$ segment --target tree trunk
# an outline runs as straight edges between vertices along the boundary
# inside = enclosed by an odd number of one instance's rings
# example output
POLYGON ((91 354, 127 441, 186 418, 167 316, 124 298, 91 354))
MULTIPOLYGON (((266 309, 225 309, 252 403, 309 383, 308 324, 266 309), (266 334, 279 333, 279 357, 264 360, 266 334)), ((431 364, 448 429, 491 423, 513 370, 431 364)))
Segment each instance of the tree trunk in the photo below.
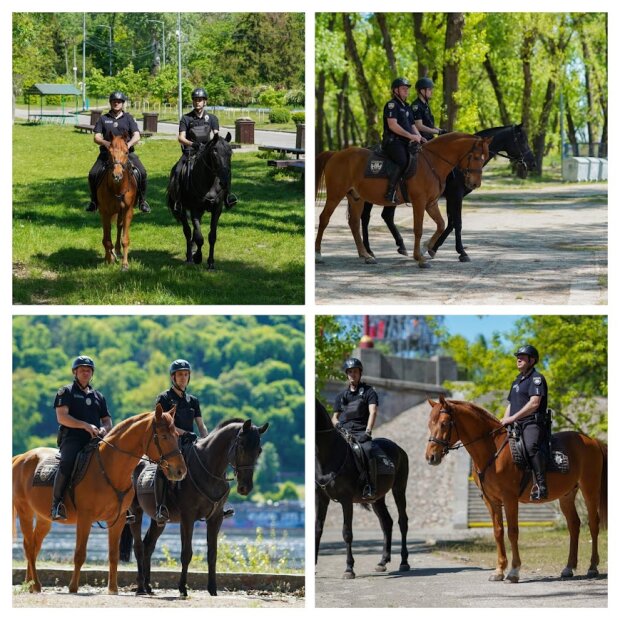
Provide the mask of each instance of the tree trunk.
POLYGON ((538 176, 542 174, 542 165, 545 149, 546 134, 551 114, 553 102, 555 96, 556 84, 553 79, 549 79, 547 85, 543 106, 536 134, 533 140, 533 152, 536 160, 538 176))
POLYGON ((494 91, 498 105, 500 115, 501 123, 506 126, 512 124, 506 107, 502 90, 497 75, 489 57, 487 54, 483 63, 488 76, 494 91))
MULTIPOLYGON (((566 102, 567 135, 568 140, 571 145, 573 156, 578 157, 579 155, 579 147, 577 141, 576 130, 570 109, 568 102, 566 102)), ((561 147, 563 150, 563 143, 561 147)))
POLYGON ((370 144, 380 141, 380 135, 377 128, 378 124, 378 110, 371 93, 370 86, 366 78, 363 65, 359 56, 353 35, 351 22, 349 14, 343 14, 343 23, 345 34, 345 45, 348 57, 353 65, 358 86, 358 91, 364 111, 367 122, 365 141, 370 144))
POLYGON ((428 53, 428 44, 429 38, 424 33, 422 28, 424 19, 424 13, 412 13, 413 31, 413 36, 415 43, 416 54, 418 61, 418 77, 428 76, 429 68, 427 61, 428 53))
POLYGON ((317 77, 315 93, 317 109, 316 114, 315 141, 315 153, 321 153, 324 149, 325 111, 324 107, 325 97, 326 76, 324 70, 320 70, 317 77))
POLYGON ((592 89, 589 64, 590 66, 591 58, 588 44, 584 36, 581 37, 582 48, 584 59, 584 70, 585 88, 587 104, 587 119, 586 123, 588 136, 588 157, 594 157, 594 142, 595 138, 592 120, 595 116, 594 103, 592 93, 592 89))
POLYGON ((603 117, 603 123, 600 140, 598 152, 598 157, 608 157, 608 116, 607 99, 605 95, 601 95, 600 99, 600 103, 602 111, 603 117))
POLYGON ((523 86, 522 107, 521 120, 525 130, 529 135, 531 120, 531 105, 532 85, 531 62, 532 51, 535 40, 535 36, 533 32, 529 32, 525 34, 521 48, 521 56, 523 79, 523 86))
POLYGON ((445 43, 445 57, 446 59, 443 70, 443 92, 446 111, 446 121, 439 124, 451 132, 454 128, 458 110, 458 105, 455 100, 454 96, 458 90, 458 83, 459 65, 458 61, 455 57, 454 51, 460 44, 462 40, 464 24, 464 13, 447 13, 447 25, 445 43))
POLYGON ((390 33, 388 27, 385 13, 377 13, 375 14, 383 39, 383 43, 391 73, 392 78, 396 78, 398 75, 398 71, 390 33))

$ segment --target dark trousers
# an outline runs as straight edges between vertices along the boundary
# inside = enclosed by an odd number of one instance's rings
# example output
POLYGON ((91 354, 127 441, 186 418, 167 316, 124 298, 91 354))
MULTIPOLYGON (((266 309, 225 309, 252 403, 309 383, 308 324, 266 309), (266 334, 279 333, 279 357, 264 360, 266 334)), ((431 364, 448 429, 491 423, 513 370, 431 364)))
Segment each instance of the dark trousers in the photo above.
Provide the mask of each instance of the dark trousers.
POLYGON ((85 438, 73 435, 68 435, 62 439, 60 447, 60 460, 59 469, 67 477, 71 476, 76 458, 79 451, 89 443, 90 439, 87 433, 84 431, 85 438))
POLYGON ((519 423, 525 448, 530 459, 534 458, 539 453, 544 453, 544 444, 546 440, 546 431, 534 421, 523 423, 519 423))
MULTIPOLYGON (((91 196, 91 200, 96 203, 97 201, 97 186, 104 172, 109 157, 107 151, 100 153, 97 159, 89 172, 88 179, 91 196)), ((146 198, 147 184, 147 171, 135 152, 127 154, 132 165, 139 171, 139 185, 138 189, 141 203, 146 198)))

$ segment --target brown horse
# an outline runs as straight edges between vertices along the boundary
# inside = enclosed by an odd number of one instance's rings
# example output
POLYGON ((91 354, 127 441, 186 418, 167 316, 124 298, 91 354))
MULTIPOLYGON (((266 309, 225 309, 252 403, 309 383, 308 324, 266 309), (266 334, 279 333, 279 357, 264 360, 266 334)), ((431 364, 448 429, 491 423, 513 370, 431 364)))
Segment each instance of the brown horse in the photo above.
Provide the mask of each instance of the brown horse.
POLYGON ((138 187, 131 162, 128 156, 129 152, 124 136, 113 136, 109 148, 109 157, 103 178, 97 189, 97 199, 103 230, 103 238, 102 242, 105 250, 105 259, 107 263, 115 262, 121 249, 121 235, 123 252, 122 265, 123 271, 128 269, 129 230, 133 216, 133 210, 138 198, 138 187), (112 222, 116 222, 117 229, 116 244, 112 245, 111 230, 112 222))
MULTIPOLYGON (((513 583, 518 582, 521 563, 518 547, 518 503, 530 503, 531 480, 523 489, 522 481, 524 474, 514 463, 508 444, 507 431, 495 416, 475 404, 461 401, 447 400, 441 396, 439 402, 428 401, 432 407, 429 418, 430 439, 426 449, 426 460, 431 465, 439 465, 450 450, 465 446, 472 459, 475 482, 480 489, 492 519, 498 557, 496 571, 490 576, 489 581, 502 581, 507 564, 502 507, 505 512, 512 555, 511 569, 505 579, 513 583)), ((598 541, 599 527, 607 529, 607 471, 608 467, 607 444, 578 432, 567 431, 554 434, 554 448, 567 455, 570 463, 568 474, 547 472, 548 501, 559 500, 560 507, 566 519, 570 537, 570 548, 566 567, 562 571, 561 578, 571 578, 577 565, 580 520, 575 505, 576 492, 580 489, 586 504, 592 543, 590 564, 587 574, 589 578, 598 577, 598 541)))
MULTIPOLYGON (((132 472, 145 454, 148 459, 158 463, 170 480, 182 480, 186 473, 186 466, 177 444, 177 434, 174 424, 174 409, 164 414, 159 403, 155 411, 138 414, 119 423, 100 442, 82 480, 75 488, 73 496, 66 500, 67 519, 63 524, 76 524, 76 543, 73 574, 69 587, 71 594, 78 591, 80 571, 86 557, 86 548, 92 522, 105 520, 108 526, 109 560, 108 593, 118 594, 117 569, 119 557, 119 539, 125 523, 125 514, 133 499, 132 472)), ((14 515, 19 517, 27 566, 26 580, 30 583, 30 592, 41 592, 41 586, 36 569, 36 560, 43 542, 51 527, 50 511, 52 496, 52 486, 33 486, 33 476, 39 461, 58 452, 50 448, 36 448, 13 458, 13 499, 14 515)))
MULTIPOLYGON (((457 168, 463 172, 466 186, 470 189, 478 188, 481 184, 483 167, 489 157, 489 144, 492 139, 454 132, 435 139, 423 145, 418 155, 417 171, 407 182, 407 189, 413 209, 415 242, 413 255, 420 267, 429 267, 420 251, 424 212, 428 211, 437 224, 437 229, 430 241, 431 247, 445 229, 438 205, 438 200, 445 188, 446 177, 452 169, 457 168)), ((365 201, 381 205, 392 205, 385 200, 388 180, 368 178, 364 176, 365 169, 370 150, 357 147, 351 147, 338 152, 323 152, 316 157, 316 191, 317 195, 323 178, 326 190, 326 202, 319 219, 319 225, 315 243, 316 262, 322 262, 321 251, 321 241, 332 214, 345 195, 349 203, 349 225, 355 241, 359 256, 364 258, 367 263, 376 262, 364 246, 360 232, 360 221, 365 201)), ((397 199, 399 205, 405 202, 399 188, 397 199)))

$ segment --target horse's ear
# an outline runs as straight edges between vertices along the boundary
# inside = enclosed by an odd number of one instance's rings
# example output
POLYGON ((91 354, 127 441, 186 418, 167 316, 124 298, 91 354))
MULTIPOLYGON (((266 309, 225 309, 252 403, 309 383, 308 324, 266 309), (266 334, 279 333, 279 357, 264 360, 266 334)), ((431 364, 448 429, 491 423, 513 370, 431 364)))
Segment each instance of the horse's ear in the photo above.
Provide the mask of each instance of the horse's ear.
POLYGON ((440 394, 439 397, 439 401, 443 407, 445 407, 447 406, 447 402, 443 394, 440 394))
POLYGON ((176 405, 173 405, 169 412, 168 412, 170 416, 174 419, 176 413, 177 407, 176 405))
POLYGON ((251 430, 252 424, 251 419, 247 419, 243 424, 242 428, 242 432, 249 432, 250 428, 251 430))
POLYGON ((163 413, 163 409, 161 403, 158 402, 156 405, 155 409, 155 413, 156 419, 160 419, 163 413))
POLYGON ((227 132, 227 134, 225 138, 226 142, 230 142, 232 138, 232 136, 230 132, 227 132))
POLYGON ((269 426, 269 423, 267 422, 258 428, 259 434, 262 434, 266 432, 269 426))
POLYGON ((432 400, 433 399, 428 399, 428 404, 429 402, 430 406, 434 408, 438 403, 432 400))

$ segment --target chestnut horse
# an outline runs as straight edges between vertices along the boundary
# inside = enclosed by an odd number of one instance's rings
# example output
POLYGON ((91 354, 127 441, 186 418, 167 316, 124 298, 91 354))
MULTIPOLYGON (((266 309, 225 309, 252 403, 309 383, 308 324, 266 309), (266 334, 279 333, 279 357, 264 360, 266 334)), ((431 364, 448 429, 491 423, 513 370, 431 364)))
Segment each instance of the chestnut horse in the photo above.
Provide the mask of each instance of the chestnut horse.
MULTIPOLYGON (((108 594, 118 594, 117 569, 119 557, 119 539, 125 523, 125 514, 133 499, 132 472, 145 453, 148 459, 158 463, 170 480, 182 480, 186 474, 186 466, 177 444, 177 434, 174 424, 174 409, 164 414, 159 403, 155 411, 138 414, 119 423, 100 442, 93 455, 82 480, 75 488, 73 496, 66 499, 67 520, 62 524, 76 524, 76 542, 73 573, 69 588, 69 593, 77 593, 81 568, 85 560, 87 543, 92 523, 96 521, 106 521, 108 526, 109 560, 108 594)), ((36 561, 44 539, 51 529, 50 511, 52 500, 52 486, 33 486, 34 472, 40 461, 58 452, 53 448, 36 448, 13 458, 13 500, 14 516, 19 517, 27 566, 26 580, 31 583, 30 592, 41 592, 41 584, 37 575, 36 561)))
POLYGON ((123 271, 128 269, 129 230, 133 216, 133 210, 138 198, 138 186, 128 154, 129 153, 124 136, 113 136, 109 148, 109 157, 103 178, 97 189, 97 199, 103 230, 103 238, 102 242, 105 250, 105 259, 107 263, 115 262, 122 246, 123 251, 122 266, 123 271), (112 222, 116 222, 117 229, 116 244, 112 245, 111 230, 112 222))
MULTIPOLYGON (((463 172, 466 186, 471 189, 479 188, 482 178, 482 169, 489 157, 489 145, 492 138, 484 138, 463 133, 453 132, 437 138, 423 145, 419 151, 416 173, 405 182, 414 214, 414 258, 420 267, 429 267, 420 251, 420 243, 423 230, 423 218, 426 210, 437 223, 437 229, 430 242, 434 244, 443 230, 439 224, 442 220, 437 202, 444 190, 448 173, 456 167, 463 172)), ((323 152, 316 157, 316 191, 317 195, 323 178, 326 189, 326 202, 319 218, 319 225, 315 243, 316 262, 322 262, 321 251, 321 241, 332 214, 345 195, 349 203, 349 223, 359 255, 368 263, 376 262, 364 246, 360 232, 360 222, 365 201, 386 206, 385 196, 389 180, 368 178, 364 176, 369 150, 357 147, 351 147, 338 152, 323 152)), ((399 188, 397 198, 399 205, 405 202, 399 188)))
MULTIPOLYGON (((475 483, 480 489, 492 520, 498 556, 495 572, 490 576, 489 581, 502 581, 507 566, 502 507, 505 512, 512 555, 511 569, 505 578, 512 583, 518 582, 521 563, 518 547, 518 503, 531 503, 530 496, 531 481, 523 489, 521 483, 524 473, 514 463, 508 444, 507 430, 494 415, 472 403, 444 399, 442 395, 439 402, 428 401, 432 407, 428 423, 430 434, 425 456, 429 465, 439 465, 450 450, 465 447, 472 458, 475 483)), ((566 519, 570 537, 569 553, 567 563, 561 574, 562 579, 573 577, 577 562, 580 521, 575 505, 576 492, 580 489, 586 504, 592 544, 591 557, 587 577, 592 578, 598 576, 598 541, 599 527, 607 529, 607 487, 608 451, 607 444, 578 432, 566 431, 554 434, 554 448, 567 455, 569 460, 569 472, 565 473, 547 472, 548 497, 544 502, 559 500, 560 507, 566 519)))

